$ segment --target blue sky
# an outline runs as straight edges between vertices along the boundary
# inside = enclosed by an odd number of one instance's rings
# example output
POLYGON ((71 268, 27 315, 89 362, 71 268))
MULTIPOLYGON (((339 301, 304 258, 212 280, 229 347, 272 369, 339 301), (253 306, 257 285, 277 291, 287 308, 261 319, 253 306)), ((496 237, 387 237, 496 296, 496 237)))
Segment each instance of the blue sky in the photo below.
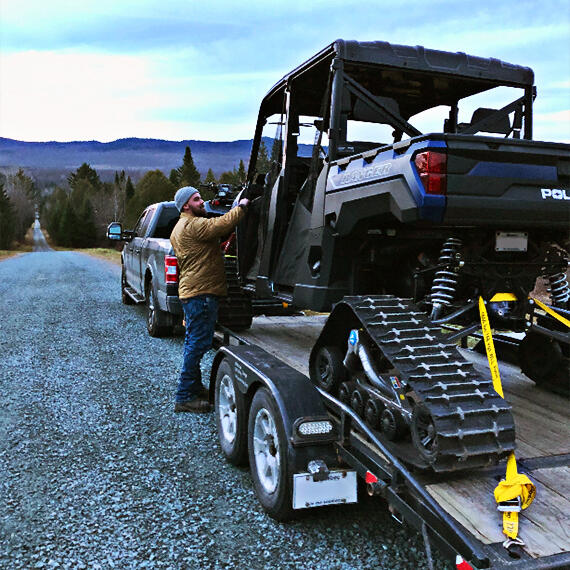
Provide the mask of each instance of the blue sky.
POLYGON ((535 139, 570 141, 570 0, 493 0, 466 1, 432 0, 341 0, 284 1, 174 0, 0 0, 0 136, 28 141, 113 140, 130 136, 180 140, 190 139, 226 141, 252 138, 259 102, 272 85, 293 68, 336 39, 379 40, 490 57, 533 68, 539 93, 535 105, 535 139))

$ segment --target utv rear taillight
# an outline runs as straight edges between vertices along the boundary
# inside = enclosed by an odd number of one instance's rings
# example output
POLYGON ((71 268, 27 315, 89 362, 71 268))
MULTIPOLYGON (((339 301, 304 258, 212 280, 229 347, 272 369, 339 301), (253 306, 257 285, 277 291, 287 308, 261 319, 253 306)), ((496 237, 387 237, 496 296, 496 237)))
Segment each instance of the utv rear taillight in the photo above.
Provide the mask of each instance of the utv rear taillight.
POLYGON ((416 155, 415 160, 415 164, 426 194, 445 195, 447 190, 447 181, 446 177, 447 171, 447 154, 435 151, 426 151, 416 155))
POLYGON ((165 282, 168 284, 174 284, 178 283, 178 269, 177 258, 174 256, 165 256, 165 282))

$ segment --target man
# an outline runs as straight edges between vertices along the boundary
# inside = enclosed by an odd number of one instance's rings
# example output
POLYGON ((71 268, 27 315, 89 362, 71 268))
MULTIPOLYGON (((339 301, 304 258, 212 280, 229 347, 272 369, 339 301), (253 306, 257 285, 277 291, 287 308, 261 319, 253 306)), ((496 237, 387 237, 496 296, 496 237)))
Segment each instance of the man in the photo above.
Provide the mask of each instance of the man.
POLYGON ((183 363, 176 395, 174 412, 209 412, 210 406, 206 391, 201 382, 200 361, 205 352, 211 348, 218 309, 218 298, 227 294, 224 264, 220 244, 220 238, 230 233, 237 223, 244 216, 249 200, 241 199, 237 207, 233 208, 222 216, 215 218, 206 218, 204 203, 197 189, 188 186, 180 189, 175 194, 174 201, 181 215, 171 235, 170 239, 178 261, 179 271, 179 296, 184 312, 186 328, 183 363))

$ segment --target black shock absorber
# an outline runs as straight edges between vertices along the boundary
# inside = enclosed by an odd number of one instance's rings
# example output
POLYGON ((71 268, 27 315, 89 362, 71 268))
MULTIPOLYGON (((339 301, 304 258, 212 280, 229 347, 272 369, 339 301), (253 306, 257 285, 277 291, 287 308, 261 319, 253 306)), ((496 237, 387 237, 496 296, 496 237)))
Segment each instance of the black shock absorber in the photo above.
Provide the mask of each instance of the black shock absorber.
POLYGON ((567 275, 562 272, 561 272, 548 275, 549 285, 549 289, 553 305, 559 307, 566 307, 569 299, 570 299, 570 287, 568 281, 567 275))
POLYGON ((451 305, 455 295, 458 281, 458 277, 455 271, 453 270, 457 263, 456 255, 462 246, 462 241, 457 238, 450 237, 445 242, 441 250, 438 262, 438 266, 444 266, 436 271, 433 281, 431 291, 432 310, 430 318, 434 320, 438 318, 443 307, 451 305))

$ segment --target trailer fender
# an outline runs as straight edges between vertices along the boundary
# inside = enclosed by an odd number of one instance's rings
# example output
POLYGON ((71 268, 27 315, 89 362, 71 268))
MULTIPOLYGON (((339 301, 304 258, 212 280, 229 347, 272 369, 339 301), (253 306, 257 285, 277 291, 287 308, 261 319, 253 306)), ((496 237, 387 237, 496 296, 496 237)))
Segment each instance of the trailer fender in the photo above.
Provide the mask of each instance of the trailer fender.
MULTIPOLYGON (((337 439, 336 430, 328 415, 319 392, 310 379, 261 348, 253 345, 241 345, 237 346, 224 346, 219 349, 212 365, 210 381, 210 396, 213 401, 213 393, 217 371, 223 359, 227 359, 233 371, 238 389, 244 394, 248 407, 255 392, 259 387, 264 386, 268 388, 278 407, 288 440, 293 447, 300 448, 307 446, 329 444, 337 439), (299 429, 302 424, 307 422, 328 422, 331 430, 326 433, 308 433, 303 435, 299 429)), ((319 431, 317 428, 308 432, 319 431)), ((319 423, 315 428, 324 425, 319 423)))

